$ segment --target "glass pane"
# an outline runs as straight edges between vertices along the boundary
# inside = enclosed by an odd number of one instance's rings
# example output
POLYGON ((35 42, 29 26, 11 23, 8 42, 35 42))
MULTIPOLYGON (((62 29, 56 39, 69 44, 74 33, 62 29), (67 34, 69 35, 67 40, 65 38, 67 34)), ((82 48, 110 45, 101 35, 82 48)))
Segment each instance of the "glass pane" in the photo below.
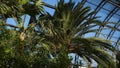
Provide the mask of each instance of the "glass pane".
POLYGON ((94 5, 87 2, 86 1, 85 6, 89 6, 91 9, 91 11, 95 11, 94 10, 97 6, 94 5))
POLYGON ((116 14, 118 14, 120 17, 120 10, 118 10, 116 14))
POLYGON ((106 37, 107 37, 111 30, 110 28, 104 27, 106 29, 104 29, 100 32, 106 37))
POLYGON ((103 9, 101 9, 96 15, 96 16, 100 16, 99 20, 104 21, 104 20, 107 16, 109 13, 109 12, 103 9))
POLYGON ((84 35, 85 38, 94 37, 95 35, 95 33, 89 33, 84 35))
POLYGON ((113 42, 116 42, 118 38, 114 37, 113 36, 110 40, 113 42))
POLYGON ((81 2, 83 0, 73 0, 76 2, 81 2))
POLYGON ((17 24, 13 18, 7 18, 7 19, 6 23, 9 24, 16 26, 17 26, 17 24))
POLYGON ((116 31, 113 35, 111 39, 112 41, 116 42, 120 35, 120 32, 116 31))
POLYGON ((52 15, 54 14, 55 10, 44 6, 44 9, 52 15))
POLYGON ((89 2, 93 4, 97 5, 103 0, 86 0, 89 2))
POLYGON ((120 29, 120 26, 117 28, 120 29))
POLYGON ((118 38, 120 36, 120 32, 116 31, 115 32, 113 36, 113 37, 118 38))
MULTIPOLYGON (((9 24, 14 25, 12 26, 17 26, 17 24, 13 18, 7 18, 7 19, 6 23, 9 24)), ((6 27, 9 29, 12 27, 8 26, 6 27)))
POLYGON ((102 7, 110 11, 114 9, 115 6, 111 5, 113 4, 107 3, 102 7))
POLYGON ((120 18, 120 16, 116 15, 113 15, 109 21, 110 22, 118 22, 120 18))
POLYGON ((58 0, 43 0, 43 2, 53 5, 57 4, 58 0))
POLYGON ((102 34, 101 35, 100 33, 99 38, 106 39, 106 36, 102 34))
POLYGON ((22 16, 23 21, 25 19, 24 27, 27 28, 29 23, 30 17, 30 16, 26 14, 22 16))

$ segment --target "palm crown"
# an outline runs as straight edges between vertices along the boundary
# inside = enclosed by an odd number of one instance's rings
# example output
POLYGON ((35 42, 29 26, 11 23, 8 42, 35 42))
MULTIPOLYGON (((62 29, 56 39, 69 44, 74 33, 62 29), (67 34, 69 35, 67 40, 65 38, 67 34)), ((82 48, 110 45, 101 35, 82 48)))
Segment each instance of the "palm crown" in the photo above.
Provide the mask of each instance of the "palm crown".
POLYGON ((64 1, 62 0, 59 1, 58 5, 55 10, 55 12, 52 17, 49 13, 41 15, 39 18, 39 20, 38 24, 41 28, 41 29, 45 30, 46 41, 51 43, 52 41, 52 45, 54 45, 56 49, 54 49, 57 54, 58 54, 57 50, 61 50, 61 48, 65 46, 67 49, 69 53, 74 53, 78 55, 82 58, 87 59, 88 62, 92 62, 92 59, 96 61, 99 64, 103 64, 101 65, 106 66, 112 63, 113 58, 109 55, 107 51, 114 51, 113 45, 112 47, 109 42, 107 44, 106 40, 102 40, 102 41, 98 38, 84 38, 84 35, 91 32, 95 32, 98 30, 96 29, 91 29, 102 24, 102 22, 98 20, 98 17, 92 17, 92 14, 93 16, 95 12, 90 12, 90 7, 83 7, 85 6, 81 3, 78 3, 76 6, 74 2, 70 1, 68 3, 64 3, 64 1))

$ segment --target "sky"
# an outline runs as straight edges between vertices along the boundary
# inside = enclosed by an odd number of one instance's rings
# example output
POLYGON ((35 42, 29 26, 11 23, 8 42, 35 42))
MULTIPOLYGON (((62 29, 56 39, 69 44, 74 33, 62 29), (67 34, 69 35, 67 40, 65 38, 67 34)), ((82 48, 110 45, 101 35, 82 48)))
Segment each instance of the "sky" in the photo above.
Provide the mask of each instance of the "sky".
MULTIPOLYGON (((101 16, 100 20, 102 21, 108 14, 108 12, 104 10, 99 10, 101 11, 97 13, 99 14, 96 15, 101 16)), ((60 0, 42 0, 42 1, 55 6, 56 4, 57 6, 57 2, 60 0)), ((25 23, 24 25, 26 28, 29 21, 30 17, 31 16, 26 15, 26 18, 25 16, 25 15, 21 17, 24 18, 22 19, 27 18, 25 20, 26 25, 25 23)), ((10 18, 8 18, 7 21, 8 24, 17 25, 14 19, 10 18)), ((46 7, 43 8, 50 13, 52 16, 54 12, 54 10, 53 9, 46 7)), ((110 21, 116 21, 117 22, 120 17, 119 16, 115 16, 111 18, 110 21)), ((92 10, 90 11, 95 11, 93 10, 97 7, 90 4, 91 3, 86 3, 85 6, 91 6, 92 8, 91 7, 92 10)), ((90 33, 86 35, 84 36, 86 37, 92 37, 96 34, 94 33, 90 33)), ((96 4, 96 2, 100 3, 100 0, 99 1, 97 0, 92 1, 94 0, 88 0, 88 2, 94 2, 92 3, 96 4)), ((103 30, 102 32, 106 34, 107 34, 112 30, 109 29, 107 30, 103 30)), ((120 33, 119 32, 115 32, 114 36, 117 37, 118 37, 120 33)), ((94 63, 91 65, 96 66, 97 65, 93 60, 94 63)), ((106 5, 105 4, 106 8, 110 6, 110 4, 106 5)), ((111 40, 116 41, 116 38, 112 38, 111 40)), ((77 2, 83 1, 81 0, 74 0, 77 2)), ((106 38, 104 36, 100 35, 101 38, 106 38)), ((70 0, 65 0, 65 2, 68 2, 70 0)), ((74 54, 71 54, 71 56, 74 56, 74 54)), ((9 28, 9 27, 8 26, 8 28, 9 28)), ((96 28, 97 28, 97 27, 96 26, 96 28)))

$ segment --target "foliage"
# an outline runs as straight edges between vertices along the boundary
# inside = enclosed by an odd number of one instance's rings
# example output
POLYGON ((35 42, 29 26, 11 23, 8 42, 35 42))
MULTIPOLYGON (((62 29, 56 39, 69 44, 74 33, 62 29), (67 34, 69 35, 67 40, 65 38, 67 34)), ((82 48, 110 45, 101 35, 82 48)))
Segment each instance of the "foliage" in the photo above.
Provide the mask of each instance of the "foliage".
POLYGON ((1 62, 0 60, 0 67, 4 67, 7 68, 12 67, 19 68, 23 67, 24 68, 39 68, 37 67, 43 68, 47 66, 47 67, 52 68, 55 66, 57 68, 58 68, 62 65, 63 68, 67 68, 64 66, 68 66, 70 62, 70 60, 68 56, 64 50, 62 50, 60 54, 56 57, 55 58, 51 58, 50 55, 52 52, 46 49, 48 47, 41 46, 40 42, 44 40, 41 39, 41 37, 34 35, 34 32, 33 35, 31 30, 28 30, 28 33, 32 34, 30 35, 25 35, 27 36, 26 40, 22 41, 20 40, 19 35, 20 35, 18 31, 9 29, 7 29, 4 27, 2 27, 1 29, 0 38, 1 36, 0 41, 0 54, 1 52, 0 58, 1 62), (67 60, 65 61, 63 63, 63 60, 67 60), (31 36, 35 36, 34 38, 31 36), (34 42, 37 41, 37 43, 34 42))
POLYGON ((72 58, 69 57, 68 54, 71 53, 77 54, 80 58, 82 58, 87 62, 92 64, 92 60, 95 60, 99 65, 103 65, 104 68, 106 68, 110 66, 114 68, 114 57, 109 54, 109 52, 114 53, 115 49, 111 44, 110 42, 102 39, 96 38, 84 38, 84 35, 91 32, 95 32, 99 29, 93 29, 94 27, 103 25, 102 24, 102 22, 98 20, 98 17, 92 17, 95 13, 94 11, 90 13, 90 7, 84 7, 84 4, 80 3, 75 4, 72 0, 71 0, 67 3, 64 2, 64 0, 60 0, 55 8, 55 12, 52 16, 46 11, 44 11, 42 2, 38 0, 5 0, 0 2, 0 13, 2 17, 3 22, 0 22, 0 67, 3 68, 11 68, 9 67, 16 68, 54 68, 52 67, 59 68, 70 68, 72 63, 71 62, 72 58), (30 20, 27 28, 26 28, 22 25, 26 22, 24 20, 20 18, 21 16, 27 14, 30 16, 30 20), (9 25, 5 22, 8 17, 11 17, 15 19, 18 24, 17 26, 9 25), (6 26, 10 26, 14 28, 7 29, 6 26), (37 20, 36 15, 39 15, 37 20))

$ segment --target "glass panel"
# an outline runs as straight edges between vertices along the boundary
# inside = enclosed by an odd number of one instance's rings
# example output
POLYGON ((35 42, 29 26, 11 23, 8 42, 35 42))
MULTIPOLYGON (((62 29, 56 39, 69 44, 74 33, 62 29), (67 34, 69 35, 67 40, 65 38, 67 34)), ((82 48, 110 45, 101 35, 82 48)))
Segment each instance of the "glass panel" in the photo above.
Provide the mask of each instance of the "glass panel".
POLYGON ((110 24, 112 23, 108 24, 109 26, 114 27, 116 25, 114 24, 110 24))
POLYGON ((113 37, 118 38, 120 36, 120 32, 119 31, 115 31, 114 35, 113 36, 113 37))
POLYGON ((89 33, 84 35, 85 38, 94 37, 95 35, 95 33, 89 33))
POLYGON ((29 23, 30 17, 30 16, 26 14, 22 16, 23 21, 25 19, 24 23, 25 21, 24 26, 26 28, 27 28, 29 23))
POLYGON ((116 15, 113 15, 109 21, 110 22, 118 22, 120 18, 120 16, 116 15))
MULTIPOLYGON (((73 2, 77 3, 83 1, 81 0, 72 0, 73 2)), ((64 0, 65 2, 69 2, 70 0, 64 0)))
POLYGON ((83 0, 73 0, 76 2, 81 2, 83 0))
POLYGON ((102 7, 110 11, 114 9, 115 6, 111 5, 113 4, 107 3, 102 7))
POLYGON ((44 0, 41 2, 43 2, 53 5, 57 4, 58 0, 44 0))
POLYGON ((96 16, 100 16, 99 20, 104 21, 104 20, 107 16, 109 13, 109 12, 103 9, 101 9, 96 15, 96 16))
POLYGON ((103 0, 86 0, 89 2, 93 4, 97 5, 103 0))
POLYGON ((91 11, 95 11, 94 10, 97 6, 94 5, 87 2, 86 1, 85 6, 89 6, 91 9, 91 11))
POLYGON ((119 10, 115 13, 118 14, 120 17, 120 10, 119 10))
POLYGON ((116 42, 119 36, 120 36, 120 32, 116 31, 113 35, 111 39, 112 41, 116 42))
POLYGON ((102 36, 105 36, 106 39, 107 37, 110 32, 112 30, 106 27, 103 27, 106 29, 104 29, 100 32, 104 35, 102 36))
POLYGON ((17 26, 17 24, 13 18, 7 18, 7 19, 6 23, 9 24, 16 26, 17 26))
MULTIPOLYGON (((13 18, 7 18, 7 19, 6 23, 9 24, 16 26, 17 26, 17 24, 13 18)), ((9 29, 12 27, 8 26, 6 27, 9 29)))
POLYGON ((52 15, 54 14, 55 10, 44 6, 44 9, 52 15))
POLYGON ((101 35, 100 33, 99 38, 106 39, 106 36, 102 34, 101 35))
MULTIPOLYGON (((120 29, 120 26, 117 28, 120 29)), ((120 22, 119 21, 119 23, 120 23, 120 22)))
POLYGON ((110 39, 112 42, 116 42, 118 38, 113 37, 110 39))

